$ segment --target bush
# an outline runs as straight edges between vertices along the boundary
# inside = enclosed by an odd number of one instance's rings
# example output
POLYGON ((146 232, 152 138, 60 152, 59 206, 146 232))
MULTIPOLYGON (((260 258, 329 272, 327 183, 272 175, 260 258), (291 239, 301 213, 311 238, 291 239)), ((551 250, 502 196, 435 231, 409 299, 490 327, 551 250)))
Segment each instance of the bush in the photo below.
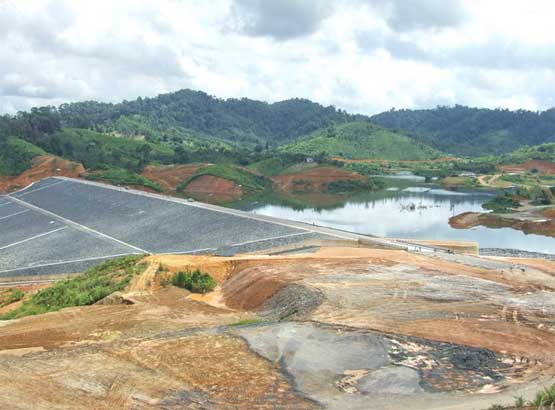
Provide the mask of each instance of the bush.
POLYGON ((335 194, 344 194, 365 191, 373 191, 382 189, 385 187, 385 183, 382 180, 370 178, 366 180, 342 180, 334 181, 326 185, 326 190, 329 192, 335 194))
POLYGON ((186 289, 193 293, 199 293, 204 294, 214 290, 218 283, 207 273, 203 273, 198 269, 192 272, 179 272, 174 275, 171 281, 172 285, 182 288, 186 289))
POLYGON ((520 207, 520 202, 508 195, 504 195, 502 196, 498 196, 487 202, 482 205, 483 208, 491 210, 495 212, 501 213, 510 212, 514 209, 520 207))
POLYGON ((555 384, 537 393, 536 398, 532 401, 532 405, 536 406, 539 408, 549 408, 548 406, 555 405, 555 384))

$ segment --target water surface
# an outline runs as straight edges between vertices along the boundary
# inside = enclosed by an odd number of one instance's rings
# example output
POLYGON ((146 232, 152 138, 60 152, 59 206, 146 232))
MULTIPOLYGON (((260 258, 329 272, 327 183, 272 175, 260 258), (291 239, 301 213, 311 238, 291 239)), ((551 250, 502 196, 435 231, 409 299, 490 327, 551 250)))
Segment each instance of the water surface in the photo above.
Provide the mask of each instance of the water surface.
POLYGON ((482 192, 457 192, 445 190, 431 185, 421 186, 398 186, 394 185, 385 190, 351 199, 343 204, 332 209, 320 209, 312 207, 300 209, 285 205, 270 202, 251 204, 248 208, 251 212, 330 227, 365 234, 396 238, 417 239, 473 241, 479 243, 481 248, 506 248, 548 253, 555 253, 555 238, 531 234, 508 228, 495 229, 483 227, 467 229, 454 229, 447 223, 450 217, 468 211, 483 211, 481 205, 492 197, 492 193, 482 192))

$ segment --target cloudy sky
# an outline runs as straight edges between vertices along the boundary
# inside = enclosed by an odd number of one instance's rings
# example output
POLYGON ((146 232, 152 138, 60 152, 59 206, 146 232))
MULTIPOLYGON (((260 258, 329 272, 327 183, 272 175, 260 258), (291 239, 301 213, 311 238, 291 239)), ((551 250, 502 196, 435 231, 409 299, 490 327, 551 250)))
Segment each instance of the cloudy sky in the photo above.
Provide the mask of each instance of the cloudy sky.
POLYGON ((444 104, 462 104, 474 106, 543 109, 555 106, 555 1, 549 0, 154 0, 0 0, 0 112, 13 112, 37 105, 57 105, 63 102, 85 100, 117 101, 189 88, 198 89, 219 97, 246 97, 269 101, 301 97, 355 112, 371 114, 392 108, 424 108, 444 104))

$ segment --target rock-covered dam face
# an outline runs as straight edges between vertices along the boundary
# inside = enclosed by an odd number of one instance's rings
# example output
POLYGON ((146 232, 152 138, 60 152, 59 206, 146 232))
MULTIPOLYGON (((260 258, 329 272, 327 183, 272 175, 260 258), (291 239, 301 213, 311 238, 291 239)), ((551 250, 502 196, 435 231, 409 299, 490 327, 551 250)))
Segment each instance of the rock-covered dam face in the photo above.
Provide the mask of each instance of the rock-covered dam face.
POLYGON ((15 193, 0 197, 0 278, 6 277, 78 272, 113 257, 129 254, 156 253, 174 253, 187 254, 228 252, 242 252, 281 246, 323 236, 318 232, 294 223, 270 221, 263 218, 237 211, 194 202, 78 180, 62 178, 48 178, 15 193))

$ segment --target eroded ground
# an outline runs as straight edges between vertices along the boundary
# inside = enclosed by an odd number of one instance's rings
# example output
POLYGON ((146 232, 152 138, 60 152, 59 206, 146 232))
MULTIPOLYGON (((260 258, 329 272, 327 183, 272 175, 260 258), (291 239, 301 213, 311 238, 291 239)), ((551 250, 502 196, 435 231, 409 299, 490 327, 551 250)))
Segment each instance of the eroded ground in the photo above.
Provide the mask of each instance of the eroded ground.
POLYGON ((148 256, 149 268, 122 294, 110 298, 101 304, 0 323, 0 408, 21 409, 446 409, 484 409, 492 403, 511 403, 516 395, 531 396, 539 387, 552 381, 555 370, 555 262, 518 258, 482 258, 460 255, 432 256, 396 251, 355 248, 323 248, 311 253, 275 256, 247 255, 225 258, 205 256, 148 256), (173 272, 197 267, 212 274, 220 284, 216 291, 203 296, 160 284, 173 272))
POLYGON ((11 192, 22 188, 32 183, 48 177, 57 176, 62 176, 76 178, 86 171, 82 164, 49 155, 35 157, 32 161, 32 167, 21 174, 17 176, 10 177, 4 176, 0 176, 0 192, 11 192))
POLYGON ((546 236, 555 237, 555 208, 539 207, 533 207, 509 214, 500 214, 480 212, 467 212, 459 214, 449 219, 450 226, 459 229, 468 229, 477 226, 485 226, 491 228, 510 228, 519 230, 527 234, 534 234, 546 236))

